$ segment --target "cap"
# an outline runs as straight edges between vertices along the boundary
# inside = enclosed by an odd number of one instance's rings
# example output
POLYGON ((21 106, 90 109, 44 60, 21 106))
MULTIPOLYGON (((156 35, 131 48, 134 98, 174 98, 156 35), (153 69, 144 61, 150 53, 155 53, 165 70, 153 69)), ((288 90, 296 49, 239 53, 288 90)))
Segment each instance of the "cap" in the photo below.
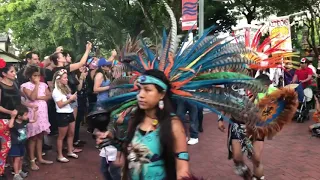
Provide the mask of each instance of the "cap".
POLYGON ((299 61, 302 63, 308 63, 308 59, 307 58, 303 58, 299 61))
POLYGON ((111 66, 112 64, 112 62, 110 61, 108 61, 104 58, 100 58, 98 62, 98 67, 107 66, 111 66))

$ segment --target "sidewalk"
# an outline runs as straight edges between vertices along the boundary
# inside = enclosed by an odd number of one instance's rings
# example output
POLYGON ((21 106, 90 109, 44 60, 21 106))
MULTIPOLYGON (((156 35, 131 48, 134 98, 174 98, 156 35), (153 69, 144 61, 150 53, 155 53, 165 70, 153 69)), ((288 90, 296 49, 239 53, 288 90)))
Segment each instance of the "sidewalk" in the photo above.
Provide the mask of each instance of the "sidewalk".
MULTIPOLYGON (((313 122, 309 121, 302 124, 293 123, 285 127, 283 131, 271 141, 266 141, 265 148, 263 155, 263 162, 265 169, 265 173, 266 179, 273 180, 320 180, 320 173, 319 169, 320 165, 320 139, 316 138, 311 138, 307 130, 308 126, 313 122)), ((227 134, 220 132, 217 128, 217 116, 212 114, 206 114, 204 122, 204 132, 200 136, 200 141, 198 145, 188 147, 191 157, 190 163, 192 172, 197 176, 201 176, 207 180, 242 180, 233 173, 233 162, 227 160, 227 155, 226 142, 227 134)), ((89 143, 84 148, 83 152, 79 154, 80 158, 76 160, 72 159, 70 163, 64 164, 58 163, 55 160, 56 155, 55 151, 48 152, 48 159, 55 161, 54 165, 40 165, 41 169, 37 172, 30 172, 30 176, 26 179, 37 180, 103 180, 99 171, 100 160, 97 151, 94 146, 94 140, 83 129, 81 132, 81 138, 89 143)), ((9 180, 13 177, 9 175, 9 180)))

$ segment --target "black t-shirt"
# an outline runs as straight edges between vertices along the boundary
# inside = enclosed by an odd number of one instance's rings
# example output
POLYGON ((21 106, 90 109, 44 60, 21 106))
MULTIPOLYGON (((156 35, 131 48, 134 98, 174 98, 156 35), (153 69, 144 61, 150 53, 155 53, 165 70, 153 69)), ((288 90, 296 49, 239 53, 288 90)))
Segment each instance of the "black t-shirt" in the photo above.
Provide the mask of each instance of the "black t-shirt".
POLYGON ((54 74, 54 73, 62 69, 66 69, 67 70, 68 80, 68 85, 70 88, 72 92, 72 94, 76 92, 77 91, 77 87, 79 84, 79 82, 74 71, 72 72, 70 72, 70 65, 66 65, 68 66, 60 67, 55 67, 52 71, 53 76, 54 74))
POLYGON ((52 81, 53 79, 53 71, 49 69, 44 69, 45 82, 48 84, 48 81, 52 81))
MULTIPOLYGON (((1 82, 0 83, 1 95, 1 99, 0 104, 2 107, 8 110, 14 110, 17 106, 21 104, 21 96, 20 91, 18 87, 15 83, 11 86, 9 86, 1 82)), ((10 119, 10 115, 5 113, 0 112, 0 119, 10 119)))
POLYGON ((11 144, 25 144, 27 139, 27 131, 26 127, 29 121, 23 121, 20 123, 16 122, 18 121, 16 120, 15 119, 13 128, 10 129, 11 137, 11 144))

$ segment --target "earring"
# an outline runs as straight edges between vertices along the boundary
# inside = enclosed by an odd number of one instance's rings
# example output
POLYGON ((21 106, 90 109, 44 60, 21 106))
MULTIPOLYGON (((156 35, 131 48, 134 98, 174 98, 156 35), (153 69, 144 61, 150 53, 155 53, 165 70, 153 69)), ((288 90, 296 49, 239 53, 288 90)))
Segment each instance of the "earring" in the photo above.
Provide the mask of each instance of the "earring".
POLYGON ((164 104, 163 100, 160 100, 158 106, 159 104, 159 108, 162 110, 164 108, 164 104))

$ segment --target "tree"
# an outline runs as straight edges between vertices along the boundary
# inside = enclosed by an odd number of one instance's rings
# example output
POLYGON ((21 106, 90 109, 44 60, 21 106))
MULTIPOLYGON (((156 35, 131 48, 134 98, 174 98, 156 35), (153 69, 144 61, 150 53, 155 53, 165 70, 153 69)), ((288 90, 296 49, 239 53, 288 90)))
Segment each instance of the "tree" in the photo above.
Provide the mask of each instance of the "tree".
POLYGON ((233 15, 236 16, 243 15, 246 19, 248 24, 251 24, 253 20, 265 18, 274 13, 274 10, 270 4, 272 0, 229 0, 227 4, 228 8, 231 9, 233 15))
POLYGON ((305 1, 297 0, 272 0, 270 4, 271 8, 272 7, 276 10, 278 15, 287 15, 303 11, 309 12, 304 15, 305 19, 304 24, 308 29, 308 38, 307 40, 309 45, 313 50, 315 57, 318 57, 320 54, 318 47, 320 43, 320 23, 319 25, 320 17, 320 1, 318 0, 303 0, 305 1), (282 4, 290 4, 290 6, 285 6, 282 4))
MULTIPOLYGON (((34 49, 41 52, 42 56, 49 55, 54 51, 56 46, 62 45, 76 54, 82 54, 86 41, 90 40, 96 45, 103 49, 112 49, 121 44, 126 40, 128 34, 134 37, 144 30, 143 36, 150 37, 151 40, 155 41, 161 37, 163 27, 169 28, 170 24, 169 17, 160 1, 140 0, 114 0, 110 1, 102 0, 24 0, 0 0, 0 31, 8 31, 9 27, 13 32, 14 42, 21 50, 29 50, 34 49)), ((220 30, 229 30, 235 21, 232 17, 227 15, 227 9, 220 3, 207 0, 207 3, 205 15, 206 19, 205 24, 207 28, 214 23, 220 25, 220 30)), ((172 8, 178 20, 181 15, 181 0, 172 0, 168 2, 172 8)))
POLYGON ((206 0, 205 2, 204 17, 205 17, 204 26, 207 28, 213 25, 217 25, 218 27, 216 31, 216 32, 219 31, 225 32, 230 31, 232 26, 236 25, 236 18, 231 15, 228 11, 227 6, 222 2, 218 2, 210 0, 206 0))

